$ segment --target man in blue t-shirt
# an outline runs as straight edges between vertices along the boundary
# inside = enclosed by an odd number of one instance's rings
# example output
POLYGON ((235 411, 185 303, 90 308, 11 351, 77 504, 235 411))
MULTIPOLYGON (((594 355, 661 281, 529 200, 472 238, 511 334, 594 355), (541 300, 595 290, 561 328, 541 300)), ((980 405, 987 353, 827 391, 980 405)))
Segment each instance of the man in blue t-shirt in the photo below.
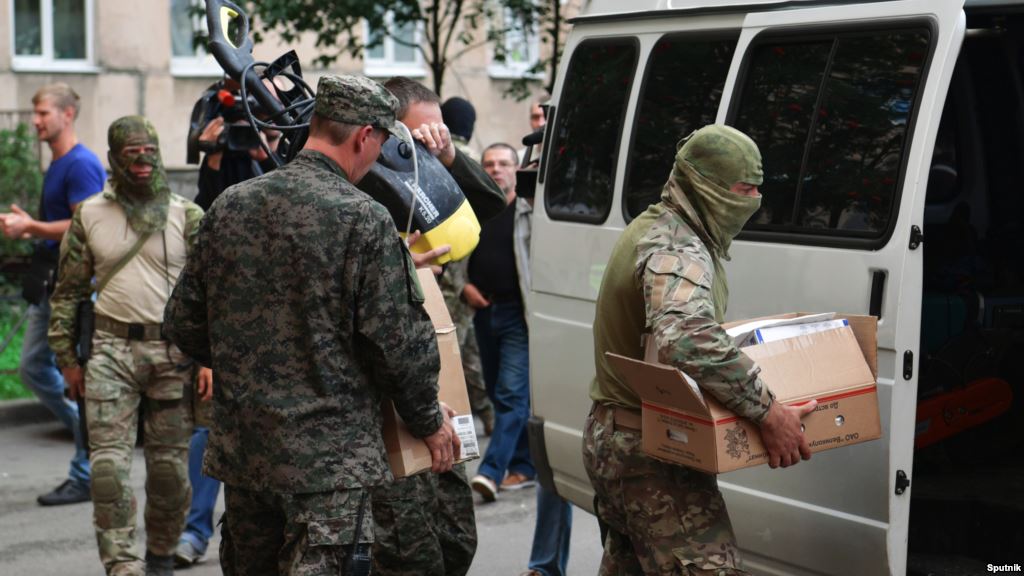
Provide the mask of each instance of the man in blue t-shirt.
POLYGON ((35 219, 19 206, 11 204, 9 213, 0 213, 0 228, 9 239, 37 240, 31 269, 23 284, 23 293, 30 304, 23 345, 20 368, 21 379, 75 436, 75 451, 68 478, 54 490, 38 497, 38 502, 45 506, 84 502, 90 499, 90 474, 88 457, 79 419, 79 407, 64 396, 65 383, 47 339, 47 330, 50 316, 49 295, 52 289, 58 257, 60 241, 68 227, 76 206, 90 196, 102 190, 106 177, 106 172, 96 155, 78 142, 73 125, 79 110, 79 96, 67 84, 57 83, 42 87, 33 98, 33 122, 41 141, 46 142, 52 153, 52 160, 44 178, 39 217, 35 219))

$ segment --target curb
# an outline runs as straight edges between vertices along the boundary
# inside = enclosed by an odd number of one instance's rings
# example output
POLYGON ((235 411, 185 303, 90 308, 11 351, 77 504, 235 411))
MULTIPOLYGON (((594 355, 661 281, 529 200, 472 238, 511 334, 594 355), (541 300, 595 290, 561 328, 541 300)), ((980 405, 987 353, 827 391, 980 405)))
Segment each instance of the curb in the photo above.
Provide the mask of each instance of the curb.
POLYGON ((0 429, 55 421, 53 414, 41 403, 35 399, 21 399, 19 400, 0 401, 0 429))

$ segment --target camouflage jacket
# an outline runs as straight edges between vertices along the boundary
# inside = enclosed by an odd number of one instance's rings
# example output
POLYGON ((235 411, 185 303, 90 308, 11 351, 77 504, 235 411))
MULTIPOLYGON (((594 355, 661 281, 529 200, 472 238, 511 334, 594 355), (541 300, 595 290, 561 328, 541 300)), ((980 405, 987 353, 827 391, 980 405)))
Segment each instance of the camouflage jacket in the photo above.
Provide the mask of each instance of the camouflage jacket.
MULTIPOLYGON (((591 398, 597 401, 639 410, 640 400, 610 366, 603 353, 610 352, 634 358, 642 358, 642 335, 647 332, 654 338, 660 363, 675 366, 690 375, 704 390, 739 415, 759 423, 766 415, 772 401, 770 392, 758 376, 758 367, 735 346, 720 324, 723 318, 716 314, 712 288, 715 281, 715 266, 706 244, 706 231, 660 201, 632 221, 617 241, 605 272, 597 303, 594 326, 596 377, 591 387, 591 398)), ((718 307, 724 312, 725 302, 718 307)))
MULTIPOLYGON (((106 277, 133 245, 140 236, 129 226, 125 212, 109 188, 79 204, 61 243, 59 277, 51 302, 52 309, 49 330, 49 341, 61 368, 76 365, 76 313, 79 302, 89 299, 94 289, 94 277, 97 282, 106 277)), ((194 247, 203 213, 199 206, 180 196, 171 193, 165 231, 152 233, 141 249, 123 268, 110 278, 96 302, 95 312, 125 323, 160 323, 173 284, 194 247)))
POLYGON ((337 163, 319 153, 305 149, 287 166, 228 188, 210 209, 201 227, 195 255, 189 261, 166 310, 167 334, 183 351, 215 370, 214 421, 204 464, 206 472, 232 486, 283 493, 310 493, 378 484, 391 478, 381 435, 381 400, 389 396, 413 434, 421 438, 435 432, 443 421, 437 404, 439 360, 434 330, 423 306, 423 294, 414 273, 412 260, 386 209, 351 184, 337 163))

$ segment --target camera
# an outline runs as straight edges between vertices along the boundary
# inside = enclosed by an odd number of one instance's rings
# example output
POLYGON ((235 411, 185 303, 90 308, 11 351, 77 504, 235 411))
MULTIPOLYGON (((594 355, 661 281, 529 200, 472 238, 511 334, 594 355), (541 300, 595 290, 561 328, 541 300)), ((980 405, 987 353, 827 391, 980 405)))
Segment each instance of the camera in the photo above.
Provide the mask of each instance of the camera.
POLYGON ((199 152, 210 153, 223 151, 227 153, 243 153, 261 146, 259 133, 248 121, 250 111, 255 117, 263 113, 260 104, 252 95, 248 95, 246 104, 242 102, 238 84, 231 79, 223 79, 207 88, 193 107, 187 141, 187 163, 192 164, 199 164, 199 152), (209 122, 218 117, 224 118, 224 129, 215 142, 203 141, 199 138, 209 122))

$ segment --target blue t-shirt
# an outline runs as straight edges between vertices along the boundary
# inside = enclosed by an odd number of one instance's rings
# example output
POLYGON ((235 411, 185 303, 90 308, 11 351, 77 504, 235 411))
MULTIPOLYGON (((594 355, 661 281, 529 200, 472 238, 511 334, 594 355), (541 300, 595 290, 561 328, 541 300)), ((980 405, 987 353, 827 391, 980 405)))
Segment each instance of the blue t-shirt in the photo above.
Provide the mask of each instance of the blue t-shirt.
MULTIPOLYGON (((44 177, 41 221, 50 222, 69 219, 73 216, 71 207, 81 202, 102 190, 106 179, 106 173, 98 157, 91 151, 81 144, 76 144, 68 153, 51 163, 44 177)), ((45 245, 52 250, 58 249, 60 242, 55 240, 46 240, 45 245)))

